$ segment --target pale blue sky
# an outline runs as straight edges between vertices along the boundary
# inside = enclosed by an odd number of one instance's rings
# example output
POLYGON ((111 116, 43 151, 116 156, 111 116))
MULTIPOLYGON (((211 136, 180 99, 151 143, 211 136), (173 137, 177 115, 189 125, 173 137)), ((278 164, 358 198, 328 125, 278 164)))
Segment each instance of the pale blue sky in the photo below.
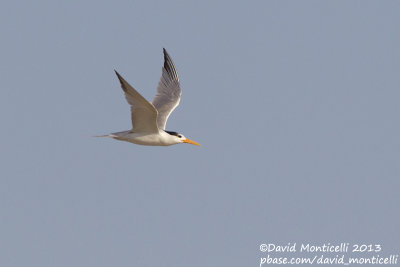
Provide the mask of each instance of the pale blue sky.
POLYGON ((0 203, 0 266, 104 267, 110 266, 258 266, 262 254, 258 249, 261 243, 309 242, 318 244, 326 242, 379 243, 383 248, 382 256, 400 251, 399 215, 400 133, 399 119, 400 79, 400 2, 396 1, 222 1, 62 1, 3 1, 0 10, 0 116, 2 124, 1 138, 0 203), (130 129, 129 109, 114 73, 115 68, 147 99, 152 100, 161 72, 163 46, 168 50, 179 72, 183 92, 181 104, 170 117, 167 129, 180 132, 203 146, 146 147, 90 136, 130 129))

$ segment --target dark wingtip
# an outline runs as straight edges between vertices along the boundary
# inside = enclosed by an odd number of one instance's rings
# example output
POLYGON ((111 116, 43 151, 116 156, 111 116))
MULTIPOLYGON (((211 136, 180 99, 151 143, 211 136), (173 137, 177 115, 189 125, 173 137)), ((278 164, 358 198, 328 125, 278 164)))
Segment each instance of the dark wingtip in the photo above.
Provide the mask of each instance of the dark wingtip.
POLYGON ((163 48, 164 58, 164 68, 167 72, 171 78, 172 79, 177 80, 179 83, 179 80, 176 68, 171 58, 167 52, 165 48, 163 48))
POLYGON ((121 80, 122 77, 121 76, 114 68, 115 73, 120 80, 121 80))
POLYGON ((168 56, 169 56, 165 48, 163 48, 164 61, 167 61, 168 60, 168 56))
POLYGON ((117 77, 119 80, 122 86, 123 82, 123 79, 121 75, 114 69, 115 73, 117 76, 117 77))

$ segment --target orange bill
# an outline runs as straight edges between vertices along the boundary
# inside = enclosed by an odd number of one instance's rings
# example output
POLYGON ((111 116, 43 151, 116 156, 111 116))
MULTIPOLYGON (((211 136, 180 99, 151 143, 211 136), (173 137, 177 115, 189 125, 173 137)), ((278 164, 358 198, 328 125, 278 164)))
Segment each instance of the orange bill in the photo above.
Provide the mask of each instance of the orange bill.
POLYGON ((183 143, 187 143, 195 145, 200 146, 200 144, 196 142, 189 139, 185 139, 184 141, 183 139, 183 143))

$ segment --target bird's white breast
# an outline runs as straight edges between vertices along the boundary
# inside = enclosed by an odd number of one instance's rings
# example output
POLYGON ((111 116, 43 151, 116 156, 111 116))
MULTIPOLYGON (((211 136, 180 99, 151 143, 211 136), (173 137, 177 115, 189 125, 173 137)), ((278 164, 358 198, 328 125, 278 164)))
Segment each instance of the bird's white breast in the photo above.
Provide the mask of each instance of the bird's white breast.
POLYGON ((158 133, 133 133, 128 131, 124 131, 126 132, 113 133, 113 138, 118 140, 125 141, 140 145, 155 146, 167 146, 175 144, 179 143, 172 137, 172 136, 167 133, 163 131, 159 131, 158 133))

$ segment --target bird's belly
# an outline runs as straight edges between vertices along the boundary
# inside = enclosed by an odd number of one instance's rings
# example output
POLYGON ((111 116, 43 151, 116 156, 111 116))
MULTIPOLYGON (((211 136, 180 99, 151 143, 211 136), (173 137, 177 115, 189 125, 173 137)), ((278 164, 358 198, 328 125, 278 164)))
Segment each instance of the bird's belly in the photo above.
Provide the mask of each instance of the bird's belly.
POLYGON ((140 145, 155 146, 166 146, 171 145, 164 142, 160 135, 156 134, 145 134, 139 133, 141 134, 135 133, 128 133, 122 136, 113 137, 118 140, 125 141, 140 145))

